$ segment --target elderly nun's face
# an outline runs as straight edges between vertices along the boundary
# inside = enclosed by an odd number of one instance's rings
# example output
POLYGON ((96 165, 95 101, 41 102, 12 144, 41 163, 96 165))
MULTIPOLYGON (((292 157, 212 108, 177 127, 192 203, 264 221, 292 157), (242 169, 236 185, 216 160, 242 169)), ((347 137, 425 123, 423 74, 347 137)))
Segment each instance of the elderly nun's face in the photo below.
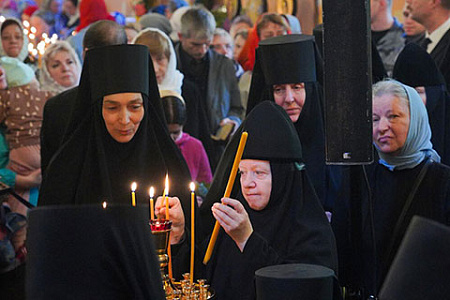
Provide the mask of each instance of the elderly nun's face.
POLYGON ((107 129, 112 138, 121 143, 127 143, 134 137, 144 116, 144 112, 143 99, 141 93, 119 93, 108 95, 103 97, 102 114, 107 129))
POLYGON ((425 106, 427 101, 426 90, 424 86, 417 86, 419 87, 415 87, 415 89, 418 93, 424 104, 425 106))
POLYGON ((241 188, 243 195, 249 206, 254 210, 258 211, 264 209, 268 205, 271 193, 272 185, 272 175, 269 161, 256 160, 250 159, 245 159, 240 162, 239 169, 241 176, 240 175, 241 188))
POLYGON ((305 87, 304 83, 298 83, 294 84, 279 84, 273 86, 273 95, 276 103, 284 109, 289 116, 292 122, 295 123, 299 117, 305 102, 306 96, 305 87))
POLYGON ((385 94, 381 96, 375 96, 373 99, 373 141, 377 147, 381 152, 394 155, 398 154, 401 149, 404 145, 406 141, 410 122, 410 116, 408 104, 403 100, 395 96, 389 94, 385 94))

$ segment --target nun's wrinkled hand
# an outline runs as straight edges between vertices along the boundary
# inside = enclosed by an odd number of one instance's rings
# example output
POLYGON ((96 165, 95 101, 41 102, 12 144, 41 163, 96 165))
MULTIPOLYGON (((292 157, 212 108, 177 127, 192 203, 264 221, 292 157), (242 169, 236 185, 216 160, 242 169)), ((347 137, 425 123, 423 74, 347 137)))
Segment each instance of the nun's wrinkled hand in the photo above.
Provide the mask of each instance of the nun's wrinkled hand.
POLYGON ((252 225, 245 209, 241 203, 237 200, 229 198, 222 198, 222 203, 215 203, 212 208, 212 213, 216 219, 224 229, 227 234, 234 240, 242 253, 248 239, 253 231, 252 225))
MULTIPOLYGON (((169 218, 172 222, 172 230, 170 236, 170 244, 178 244, 182 240, 184 233, 185 223, 185 219, 182 207, 180 201, 178 197, 165 197, 168 201, 169 205, 169 218)), ((162 200, 164 199, 160 195, 157 199, 155 206, 155 214, 161 218, 165 220, 166 209, 165 204, 162 200)))

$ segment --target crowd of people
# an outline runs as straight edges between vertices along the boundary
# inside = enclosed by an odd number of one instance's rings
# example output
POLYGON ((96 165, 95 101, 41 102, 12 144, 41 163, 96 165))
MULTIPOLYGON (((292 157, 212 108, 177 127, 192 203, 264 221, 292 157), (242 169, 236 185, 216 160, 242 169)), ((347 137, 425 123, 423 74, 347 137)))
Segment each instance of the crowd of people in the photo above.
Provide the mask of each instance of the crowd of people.
MULTIPOLYGON (((126 24, 123 15, 108 12, 104 0, 45 0, 40 3, 12 0, 0 13, 0 181, 5 188, 13 188, 14 195, 2 194, 0 221, 0 295, 6 299, 25 299, 25 272, 27 264, 27 214, 32 206, 84 205, 102 203, 130 205, 130 182, 146 187, 154 186, 159 195, 164 189, 164 177, 168 172, 171 183, 168 211, 160 196, 155 203, 156 216, 169 216, 173 223, 171 240, 174 277, 178 279, 189 269, 191 209, 195 208, 196 230, 196 259, 202 259, 215 222, 221 225, 215 252, 206 267, 196 262, 196 278, 207 278, 219 299, 255 299, 255 271, 266 266, 294 263, 316 264, 333 270, 338 280, 333 299, 364 299, 378 295, 412 217, 417 214, 450 226, 450 104, 450 1, 406 0, 401 21, 392 16, 392 0, 370 0, 373 70, 372 111, 374 162, 364 167, 326 165, 322 47, 332 46, 322 42, 320 24, 314 35, 302 34, 301 22, 293 15, 265 12, 254 21, 244 14, 219 24, 213 14, 203 5, 190 5, 184 1, 174 1, 154 7, 136 6, 137 22, 126 24), (245 130, 249 136, 230 197, 223 197, 240 137, 245 130), (193 208, 187 189, 190 180, 197 184, 197 199, 193 208), (41 41, 45 42, 45 49, 33 52, 41 41), (361 203, 355 211, 355 198, 361 203)), ((136 189, 136 199, 148 199, 147 189, 136 189)), ((116 279, 122 294, 127 294, 126 279, 116 279)), ((62 283, 54 293, 63 298, 67 290, 62 283)), ((129 291, 128 298, 151 293, 129 291)), ((87 295, 80 285, 80 295, 87 295)))

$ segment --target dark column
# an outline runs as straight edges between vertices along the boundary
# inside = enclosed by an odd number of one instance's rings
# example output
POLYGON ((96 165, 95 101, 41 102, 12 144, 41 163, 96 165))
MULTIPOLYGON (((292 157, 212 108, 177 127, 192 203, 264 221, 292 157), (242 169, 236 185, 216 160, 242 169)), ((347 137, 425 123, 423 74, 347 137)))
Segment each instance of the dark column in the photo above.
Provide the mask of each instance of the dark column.
POLYGON ((363 164, 373 161, 372 138, 371 69, 371 45, 369 12, 370 0, 359 1, 349 0, 323 0, 324 22, 323 48, 324 58, 324 85, 325 107, 326 137, 326 158, 328 164, 363 164))

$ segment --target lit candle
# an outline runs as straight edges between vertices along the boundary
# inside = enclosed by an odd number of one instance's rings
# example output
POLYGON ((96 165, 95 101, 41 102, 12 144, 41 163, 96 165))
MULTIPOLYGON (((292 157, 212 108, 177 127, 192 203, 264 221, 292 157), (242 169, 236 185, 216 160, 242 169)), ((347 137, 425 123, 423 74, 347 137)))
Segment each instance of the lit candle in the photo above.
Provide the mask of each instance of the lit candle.
POLYGON ((153 220, 154 218, 154 199, 153 201, 154 193, 154 188, 152 187, 150 187, 149 192, 150 200, 149 204, 150 208, 150 219, 153 220))
POLYGON ((35 27, 32 26, 30 29, 30 31, 34 34, 36 34, 37 31, 35 27))
POLYGON ((31 43, 29 43, 28 46, 28 51, 31 56, 33 53, 34 45, 31 43))
POLYGON ((136 202, 135 191, 137 187, 137 183, 135 182, 133 182, 131 186, 132 196, 132 206, 134 207, 136 206, 136 202))
POLYGON ((168 201, 169 187, 168 174, 166 174, 165 183, 164 196, 163 200, 165 200, 165 205, 166 209, 165 214, 166 220, 169 220, 169 199, 168 201))
MULTIPOLYGON (((229 197, 231 193, 234 183, 236 175, 243 152, 247 141, 248 133, 244 131, 241 135, 240 142, 237 150, 232 168, 230 173, 229 178, 224 195, 225 198, 229 197)), ((208 246, 205 256, 203 260, 203 264, 207 264, 211 257, 220 228, 220 225, 218 221, 216 221, 208 246)))
POLYGON ((107 202, 105 200, 102 204, 102 205, 105 210, 107 206, 107 202))
POLYGON ((42 41, 38 43, 37 48, 39 53, 38 60, 38 65, 40 69, 42 66, 42 57, 45 51, 45 43, 42 41))
MULTIPOLYGON (((163 200, 165 200, 165 207, 166 209, 165 214, 166 220, 169 220, 169 201, 168 197, 169 193, 169 185, 168 174, 166 174, 165 182, 165 186, 163 200)), ((173 278, 172 267, 171 249, 171 245, 169 241, 168 250, 167 248, 168 256, 168 275, 171 280, 173 278)))
POLYGON ((195 186, 194 182, 190 182, 191 196, 191 246, 190 267, 190 282, 191 286, 193 284, 194 274, 194 261, 195 241, 195 186))

